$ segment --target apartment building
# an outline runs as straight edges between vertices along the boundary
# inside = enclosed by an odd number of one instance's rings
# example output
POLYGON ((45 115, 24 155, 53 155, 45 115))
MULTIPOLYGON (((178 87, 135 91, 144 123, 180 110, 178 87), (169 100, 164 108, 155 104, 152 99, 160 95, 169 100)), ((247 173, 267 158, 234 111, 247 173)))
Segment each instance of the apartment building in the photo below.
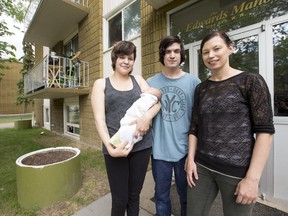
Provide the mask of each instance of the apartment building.
POLYGON ((43 100, 43 126, 51 130, 100 147, 101 143, 96 131, 90 102, 93 83, 97 78, 109 76, 112 72, 110 56, 112 43, 119 40, 131 40, 137 47, 137 58, 133 73, 142 74, 145 79, 162 70, 158 58, 158 48, 160 40, 167 35, 178 35, 184 41, 187 59, 182 66, 184 71, 195 74, 202 80, 206 79, 209 73, 203 64, 199 55, 200 40, 212 29, 220 29, 226 31, 231 36, 235 43, 235 52, 231 59, 231 64, 235 67, 247 71, 261 74, 266 81, 270 90, 273 104, 274 120, 276 131, 273 148, 260 185, 261 196, 272 203, 288 204, 288 174, 284 170, 287 163, 288 148, 286 138, 288 127, 288 29, 288 5, 286 0, 176 0, 73 0, 39 0, 30 5, 27 15, 27 29, 24 40, 35 43, 36 67, 25 77, 25 91, 28 97, 43 100))

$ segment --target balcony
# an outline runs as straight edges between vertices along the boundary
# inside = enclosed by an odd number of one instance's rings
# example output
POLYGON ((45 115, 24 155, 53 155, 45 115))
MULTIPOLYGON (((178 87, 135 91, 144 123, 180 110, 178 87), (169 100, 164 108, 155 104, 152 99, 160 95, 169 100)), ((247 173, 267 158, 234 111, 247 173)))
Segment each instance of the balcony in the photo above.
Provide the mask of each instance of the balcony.
POLYGON ((35 0, 30 4, 27 12, 25 18, 25 24, 26 28, 24 37, 24 41, 43 45, 48 47, 52 47, 61 40, 63 40, 70 34, 78 28, 78 23, 84 19, 89 13, 88 4, 88 0, 35 0))
POLYGON ((30 71, 24 77, 24 92, 27 98, 39 98, 52 99, 69 97, 89 94, 89 64, 85 62, 78 59, 72 59, 59 56, 47 55, 30 71))

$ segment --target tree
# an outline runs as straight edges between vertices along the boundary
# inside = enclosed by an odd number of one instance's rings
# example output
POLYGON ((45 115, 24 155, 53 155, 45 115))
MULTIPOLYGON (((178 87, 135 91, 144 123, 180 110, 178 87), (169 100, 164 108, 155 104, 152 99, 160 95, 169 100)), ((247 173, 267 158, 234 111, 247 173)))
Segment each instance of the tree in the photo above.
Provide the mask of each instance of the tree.
POLYGON ((24 77, 34 66, 35 62, 35 58, 34 54, 33 45, 32 43, 24 42, 23 40, 23 48, 24 56, 22 57, 23 61, 23 67, 21 71, 20 72, 22 76, 22 77, 18 82, 17 84, 18 88, 18 95, 16 100, 16 104, 19 105, 24 104, 24 113, 27 113, 27 109, 29 104, 34 103, 34 100, 32 99, 25 98, 24 89, 24 77))
MULTIPOLYGON (((26 1, 4 0, 0 0, 0 81, 1 81, 4 74, 2 73, 3 69, 8 69, 10 68, 2 64, 6 61, 13 62, 17 61, 16 56, 14 52, 16 51, 16 47, 12 44, 10 44, 1 40, 6 36, 10 36, 14 34, 9 27, 3 16, 4 15, 12 18, 19 23, 23 21, 26 9, 25 5, 24 4, 26 1), (9 56, 5 59, 4 60, 4 56, 9 56)), ((14 28, 18 28, 19 29, 17 26, 13 26, 14 28)))

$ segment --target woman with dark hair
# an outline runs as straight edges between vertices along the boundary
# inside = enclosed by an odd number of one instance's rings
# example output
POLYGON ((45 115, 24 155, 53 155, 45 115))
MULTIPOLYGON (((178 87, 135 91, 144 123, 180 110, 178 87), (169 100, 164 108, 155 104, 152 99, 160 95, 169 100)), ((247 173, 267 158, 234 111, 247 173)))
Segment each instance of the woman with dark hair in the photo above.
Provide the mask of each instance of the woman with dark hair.
POLYGON ((260 75, 246 72, 233 68, 229 64, 229 57, 233 52, 233 43, 225 32, 212 32, 204 38, 201 44, 200 50, 204 64, 211 72, 211 76, 196 87, 192 118, 189 135, 189 149, 186 166, 187 179, 189 187, 187 193, 187 216, 208 216, 212 204, 220 190, 223 206, 224 215, 243 216, 252 215, 252 211, 258 195, 259 182, 267 159, 269 154, 274 132, 273 118, 270 95, 266 82, 260 75))
POLYGON ((152 134, 149 129, 149 125, 153 118, 160 109, 159 103, 150 108, 145 114, 130 124, 136 124, 135 139, 139 135, 143 136, 142 140, 134 146, 133 143, 129 148, 125 148, 128 142, 124 142, 116 147, 109 142, 110 138, 117 132, 120 127, 120 120, 125 115, 126 111, 140 96, 149 86, 141 76, 132 76, 131 74, 135 62, 136 54, 136 47, 132 42, 126 41, 121 41, 114 44, 111 55, 112 65, 114 73, 109 77, 96 80, 93 87, 91 99, 95 122, 98 133, 103 143, 103 150, 108 178, 109 182, 112 199, 112 205, 111 216, 124 216, 126 211, 127 216, 135 216, 139 215, 139 200, 151 152, 152 140, 152 134))
POLYGON ((191 119, 194 91, 195 87, 200 81, 196 76, 184 71, 178 66, 185 61, 185 52, 183 44, 179 37, 175 36, 167 36, 160 41, 159 50, 159 57, 163 67, 162 71, 151 77, 147 81, 150 86, 157 88, 162 92, 161 103, 161 110, 153 120, 153 136, 152 161, 152 171, 155 184, 155 193, 154 197, 156 206, 156 216, 171 216, 171 208, 170 191, 173 172, 174 172, 176 186, 179 197, 181 209, 181 216, 186 216, 186 207, 187 185, 186 174, 184 170, 184 166, 188 150, 188 132, 191 119))

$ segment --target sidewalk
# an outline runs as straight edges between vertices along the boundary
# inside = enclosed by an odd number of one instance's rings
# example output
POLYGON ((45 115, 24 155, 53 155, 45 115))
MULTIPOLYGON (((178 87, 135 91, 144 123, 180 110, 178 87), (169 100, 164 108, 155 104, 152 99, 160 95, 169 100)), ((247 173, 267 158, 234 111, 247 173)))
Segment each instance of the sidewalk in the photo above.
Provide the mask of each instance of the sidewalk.
MULTIPOLYGON (((154 190, 154 183, 151 171, 148 171, 145 180, 142 192, 141 191, 140 207, 140 211, 139 216, 153 216, 155 213, 155 203, 151 200, 153 196, 154 190)), ((75 213, 73 216, 110 216, 111 210, 111 197, 110 193, 97 200, 86 207, 75 213)), ((259 202, 257 202, 254 208, 253 212, 253 216, 288 216, 288 207, 284 207, 286 212, 284 212, 276 208, 270 207, 259 202)), ((178 197, 175 186, 172 184, 171 191, 171 200, 173 211, 173 215, 178 216, 180 215, 179 210, 179 204, 178 197)), ((223 216, 222 209, 222 204, 221 199, 218 195, 212 207, 210 212, 210 216, 223 216)))
MULTIPOLYGON (((146 175, 145 181, 143 187, 141 194, 140 203, 140 211, 139 215, 142 216, 152 216, 156 213, 155 208, 154 202, 150 201, 153 196, 154 190, 154 183, 151 170, 150 172, 149 170, 146 175)), ((73 216, 110 216, 111 214, 111 195, 110 193, 95 201, 86 207, 75 213, 73 216)))

